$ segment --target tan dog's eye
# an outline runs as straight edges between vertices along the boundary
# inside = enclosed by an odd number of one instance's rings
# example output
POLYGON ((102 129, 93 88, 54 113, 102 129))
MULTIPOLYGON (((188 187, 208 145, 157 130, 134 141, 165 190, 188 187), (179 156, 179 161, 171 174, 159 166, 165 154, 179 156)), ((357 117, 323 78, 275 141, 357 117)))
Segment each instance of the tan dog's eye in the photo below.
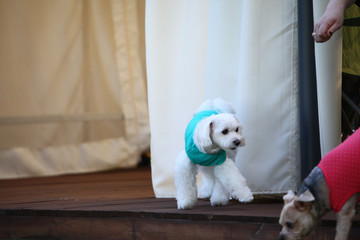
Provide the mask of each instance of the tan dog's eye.
POLYGON ((235 128, 237 129, 234 131, 238 132, 239 130, 239 128, 235 128))
POLYGON ((286 226, 288 229, 292 229, 294 226, 294 224, 290 222, 286 222, 286 226))
POLYGON ((222 134, 226 135, 228 133, 228 129, 224 129, 222 132, 222 134))

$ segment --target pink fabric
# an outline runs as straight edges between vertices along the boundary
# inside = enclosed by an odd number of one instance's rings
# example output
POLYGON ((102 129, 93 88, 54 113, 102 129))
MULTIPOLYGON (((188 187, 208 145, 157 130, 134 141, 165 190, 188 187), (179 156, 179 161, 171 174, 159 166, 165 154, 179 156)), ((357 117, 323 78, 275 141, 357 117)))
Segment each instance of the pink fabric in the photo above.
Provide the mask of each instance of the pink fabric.
POLYGON ((326 181, 330 190, 330 201, 332 209, 337 213, 351 196, 357 192, 360 192, 360 129, 358 129, 341 144, 324 156, 324 157, 317 167, 321 168, 325 176, 326 181))

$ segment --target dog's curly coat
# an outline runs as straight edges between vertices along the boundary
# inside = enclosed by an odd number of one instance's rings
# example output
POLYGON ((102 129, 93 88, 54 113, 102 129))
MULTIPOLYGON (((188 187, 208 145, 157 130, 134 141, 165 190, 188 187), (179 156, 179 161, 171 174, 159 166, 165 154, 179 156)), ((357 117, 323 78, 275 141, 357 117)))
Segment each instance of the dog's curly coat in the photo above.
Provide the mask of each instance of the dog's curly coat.
MULTIPOLYGON (((243 202, 248 202, 252 201, 253 197, 252 193, 248 187, 245 178, 241 175, 234 162, 237 147, 245 145, 245 140, 241 133, 241 127, 231 104, 221 99, 216 99, 206 101, 200 106, 195 115, 198 118, 197 114, 206 112, 205 116, 201 117, 193 130, 192 140, 195 147, 188 147, 190 143, 186 143, 186 150, 181 151, 176 159, 175 172, 175 184, 177 192, 177 203, 178 209, 190 209, 195 205, 198 195, 196 181, 196 176, 199 169, 202 174, 202 186, 200 192, 201 198, 210 198, 211 205, 226 205, 231 197, 243 202), (215 156, 221 152, 225 152, 224 156, 219 156, 216 161, 207 161, 203 164, 200 159, 193 159, 203 154, 215 156), (194 155, 189 148, 195 148, 196 152, 194 155), (210 110, 214 114, 209 114, 210 110)), ((187 129, 187 136, 189 130, 187 129)))

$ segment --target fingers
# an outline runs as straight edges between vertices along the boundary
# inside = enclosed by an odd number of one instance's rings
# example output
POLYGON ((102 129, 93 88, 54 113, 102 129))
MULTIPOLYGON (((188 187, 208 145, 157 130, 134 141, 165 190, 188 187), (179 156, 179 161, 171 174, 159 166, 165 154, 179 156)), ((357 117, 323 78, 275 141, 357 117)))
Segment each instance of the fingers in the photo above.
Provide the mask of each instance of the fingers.
POLYGON ((337 31, 339 29, 340 29, 343 23, 341 22, 342 23, 335 22, 334 24, 330 26, 327 32, 330 36, 331 35, 337 31))
POLYGON ((312 35, 315 41, 318 42, 323 42, 328 41, 331 37, 334 31, 332 30, 335 23, 335 20, 325 19, 322 18, 316 23, 314 27, 314 31, 312 35))
POLYGON ((320 42, 319 43, 328 41, 336 30, 332 30, 334 29, 333 25, 327 26, 329 25, 323 25, 319 27, 318 26, 317 31, 315 27, 313 34, 312 32, 312 36, 316 42, 320 42))
POLYGON ((312 35, 315 41, 318 42, 324 42, 328 41, 337 30, 342 27, 343 21, 343 13, 342 15, 340 11, 335 13, 329 14, 325 14, 320 18, 318 22, 316 22, 314 26, 314 30, 312 35))
POLYGON ((320 43, 328 41, 331 37, 332 36, 332 32, 331 34, 329 33, 322 33, 321 35, 316 33, 315 31, 314 33, 313 31, 312 36, 316 42, 320 43))
POLYGON ((328 41, 332 36, 332 35, 342 26, 336 23, 331 24, 333 25, 325 25, 317 26, 314 28, 314 32, 312 33, 312 37, 313 37, 315 41, 319 43, 328 41))

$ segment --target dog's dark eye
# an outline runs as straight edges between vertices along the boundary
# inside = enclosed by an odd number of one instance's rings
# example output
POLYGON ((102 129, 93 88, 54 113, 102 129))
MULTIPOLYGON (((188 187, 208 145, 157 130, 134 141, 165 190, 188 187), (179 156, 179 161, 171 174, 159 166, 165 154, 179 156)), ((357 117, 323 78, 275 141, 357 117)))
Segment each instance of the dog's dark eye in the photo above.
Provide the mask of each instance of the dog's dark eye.
POLYGON ((292 229, 294 226, 294 224, 290 222, 286 222, 286 226, 288 229, 292 229))
POLYGON ((239 128, 235 128, 237 129, 234 131, 238 132, 239 130, 239 128))
POLYGON ((222 132, 222 134, 226 135, 228 133, 228 129, 224 129, 222 132))

